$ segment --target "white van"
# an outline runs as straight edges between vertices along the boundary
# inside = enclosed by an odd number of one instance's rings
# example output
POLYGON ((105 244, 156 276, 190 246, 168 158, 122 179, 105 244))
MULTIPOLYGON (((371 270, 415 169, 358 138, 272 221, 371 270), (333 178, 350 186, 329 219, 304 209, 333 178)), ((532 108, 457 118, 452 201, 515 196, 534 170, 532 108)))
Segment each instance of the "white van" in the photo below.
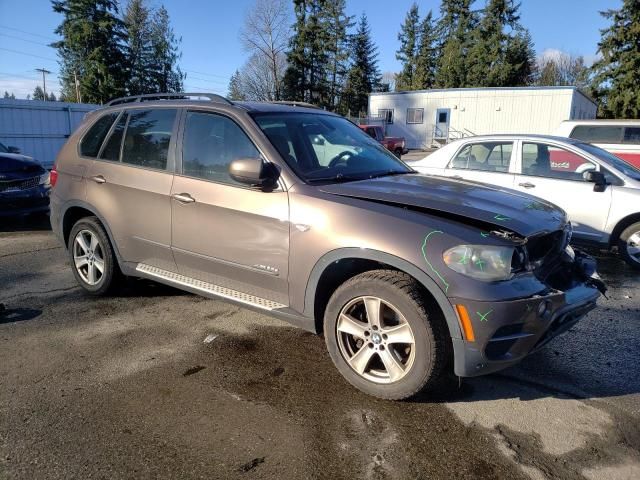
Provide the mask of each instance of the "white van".
POLYGON ((612 153, 640 169, 640 120, 572 120, 562 122, 553 135, 572 138, 593 144, 612 153))

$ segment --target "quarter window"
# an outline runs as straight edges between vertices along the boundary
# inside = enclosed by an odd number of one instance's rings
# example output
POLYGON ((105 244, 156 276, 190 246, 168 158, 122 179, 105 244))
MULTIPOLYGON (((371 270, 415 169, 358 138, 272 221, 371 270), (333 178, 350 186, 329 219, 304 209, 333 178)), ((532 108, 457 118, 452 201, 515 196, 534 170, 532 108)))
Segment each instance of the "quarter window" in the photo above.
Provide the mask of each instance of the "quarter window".
POLYGON ((470 144, 464 147, 449 164, 449 168, 507 173, 509 169, 513 147, 513 142, 484 142, 482 143, 470 144))
POLYGON ((129 120, 125 136, 122 157, 122 163, 162 170, 166 169, 170 141, 177 110, 173 109, 156 109, 154 110, 134 110, 129 112, 129 120))
POLYGON ((591 170, 596 170, 596 165, 577 154, 563 148, 547 144, 529 143, 523 143, 522 152, 522 173, 526 175, 557 179, 579 181, 586 181, 584 178, 584 172, 591 170))
POLYGON ((570 135, 570 137, 590 143, 596 143, 611 144, 620 143, 622 136, 622 132, 623 128, 619 126, 597 125, 579 125, 574 128, 570 135))
POLYGON ((260 153, 242 129, 233 121, 221 115, 197 112, 188 112, 185 125, 182 168, 183 174, 188 176, 230 184, 238 184, 229 176, 229 166, 232 161, 243 158, 260 158, 260 153))
POLYGON ((407 113, 406 120, 407 124, 422 124, 424 120, 424 109, 420 108, 408 108, 407 113))
POLYGON ((97 157, 105 137, 109 131, 119 112, 114 112, 100 117, 90 128, 84 136, 80 144, 80 152, 81 156, 90 157, 97 157))

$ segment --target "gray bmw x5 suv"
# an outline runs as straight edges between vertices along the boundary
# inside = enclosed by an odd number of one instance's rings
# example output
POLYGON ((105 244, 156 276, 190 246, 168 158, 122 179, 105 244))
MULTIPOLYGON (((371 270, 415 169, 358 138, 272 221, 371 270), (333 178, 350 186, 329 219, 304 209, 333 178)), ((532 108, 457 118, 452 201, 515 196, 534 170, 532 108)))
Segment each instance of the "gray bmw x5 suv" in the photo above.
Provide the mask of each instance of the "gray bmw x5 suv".
POLYGON ((474 377, 510 366, 571 326, 596 306, 602 287, 591 258, 570 248, 571 227, 563 210, 534 197, 473 182, 419 175, 357 127, 338 115, 300 105, 236 102, 215 95, 167 94, 119 99, 90 114, 62 148, 52 172, 51 220, 54 231, 67 248, 73 272, 79 284, 90 294, 107 294, 125 276, 144 277, 202 295, 226 300, 282 318, 307 330, 323 334, 333 363, 351 384, 369 394, 388 399, 403 399, 434 385, 445 372, 474 377))

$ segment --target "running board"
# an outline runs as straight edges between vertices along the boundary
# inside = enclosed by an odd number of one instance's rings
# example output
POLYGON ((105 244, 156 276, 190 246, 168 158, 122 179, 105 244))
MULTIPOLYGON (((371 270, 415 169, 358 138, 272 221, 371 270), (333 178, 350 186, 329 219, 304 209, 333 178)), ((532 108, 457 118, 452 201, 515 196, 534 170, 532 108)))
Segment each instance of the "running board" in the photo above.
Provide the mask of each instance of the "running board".
POLYGON ((274 310, 288 307, 277 302, 241 292, 225 287, 206 282, 145 264, 139 263, 135 270, 149 277, 157 279, 167 284, 185 287, 206 295, 209 295, 226 299, 264 310, 274 310))

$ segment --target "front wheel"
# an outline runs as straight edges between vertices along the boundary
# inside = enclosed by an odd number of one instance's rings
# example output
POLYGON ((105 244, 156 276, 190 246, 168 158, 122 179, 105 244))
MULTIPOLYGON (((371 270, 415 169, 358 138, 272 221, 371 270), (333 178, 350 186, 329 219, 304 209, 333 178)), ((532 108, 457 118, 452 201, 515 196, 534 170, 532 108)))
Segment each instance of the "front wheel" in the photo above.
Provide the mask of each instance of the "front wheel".
POLYGON ((627 264, 631 266, 632 268, 640 270, 640 222, 636 222, 624 230, 621 234, 618 241, 618 251, 627 264))
POLYGON ((366 393, 380 398, 397 400, 410 397, 422 390, 434 386, 446 368, 449 342, 446 326, 439 316, 429 314, 422 289, 416 281, 404 273, 391 270, 374 270, 355 276, 339 287, 330 299, 325 312, 324 329, 325 339, 330 356, 340 373, 355 387, 366 393))
POLYGON ((402 149, 398 148, 394 150, 394 153, 398 159, 401 159, 402 155, 402 149))
POLYGON ((81 287, 86 291, 94 295, 103 295, 111 291, 116 285, 121 274, 117 262, 116 257, 105 230, 96 217, 87 217, 79 220, 73 227, 69 237, 68 250, 74 275, 81 287))

